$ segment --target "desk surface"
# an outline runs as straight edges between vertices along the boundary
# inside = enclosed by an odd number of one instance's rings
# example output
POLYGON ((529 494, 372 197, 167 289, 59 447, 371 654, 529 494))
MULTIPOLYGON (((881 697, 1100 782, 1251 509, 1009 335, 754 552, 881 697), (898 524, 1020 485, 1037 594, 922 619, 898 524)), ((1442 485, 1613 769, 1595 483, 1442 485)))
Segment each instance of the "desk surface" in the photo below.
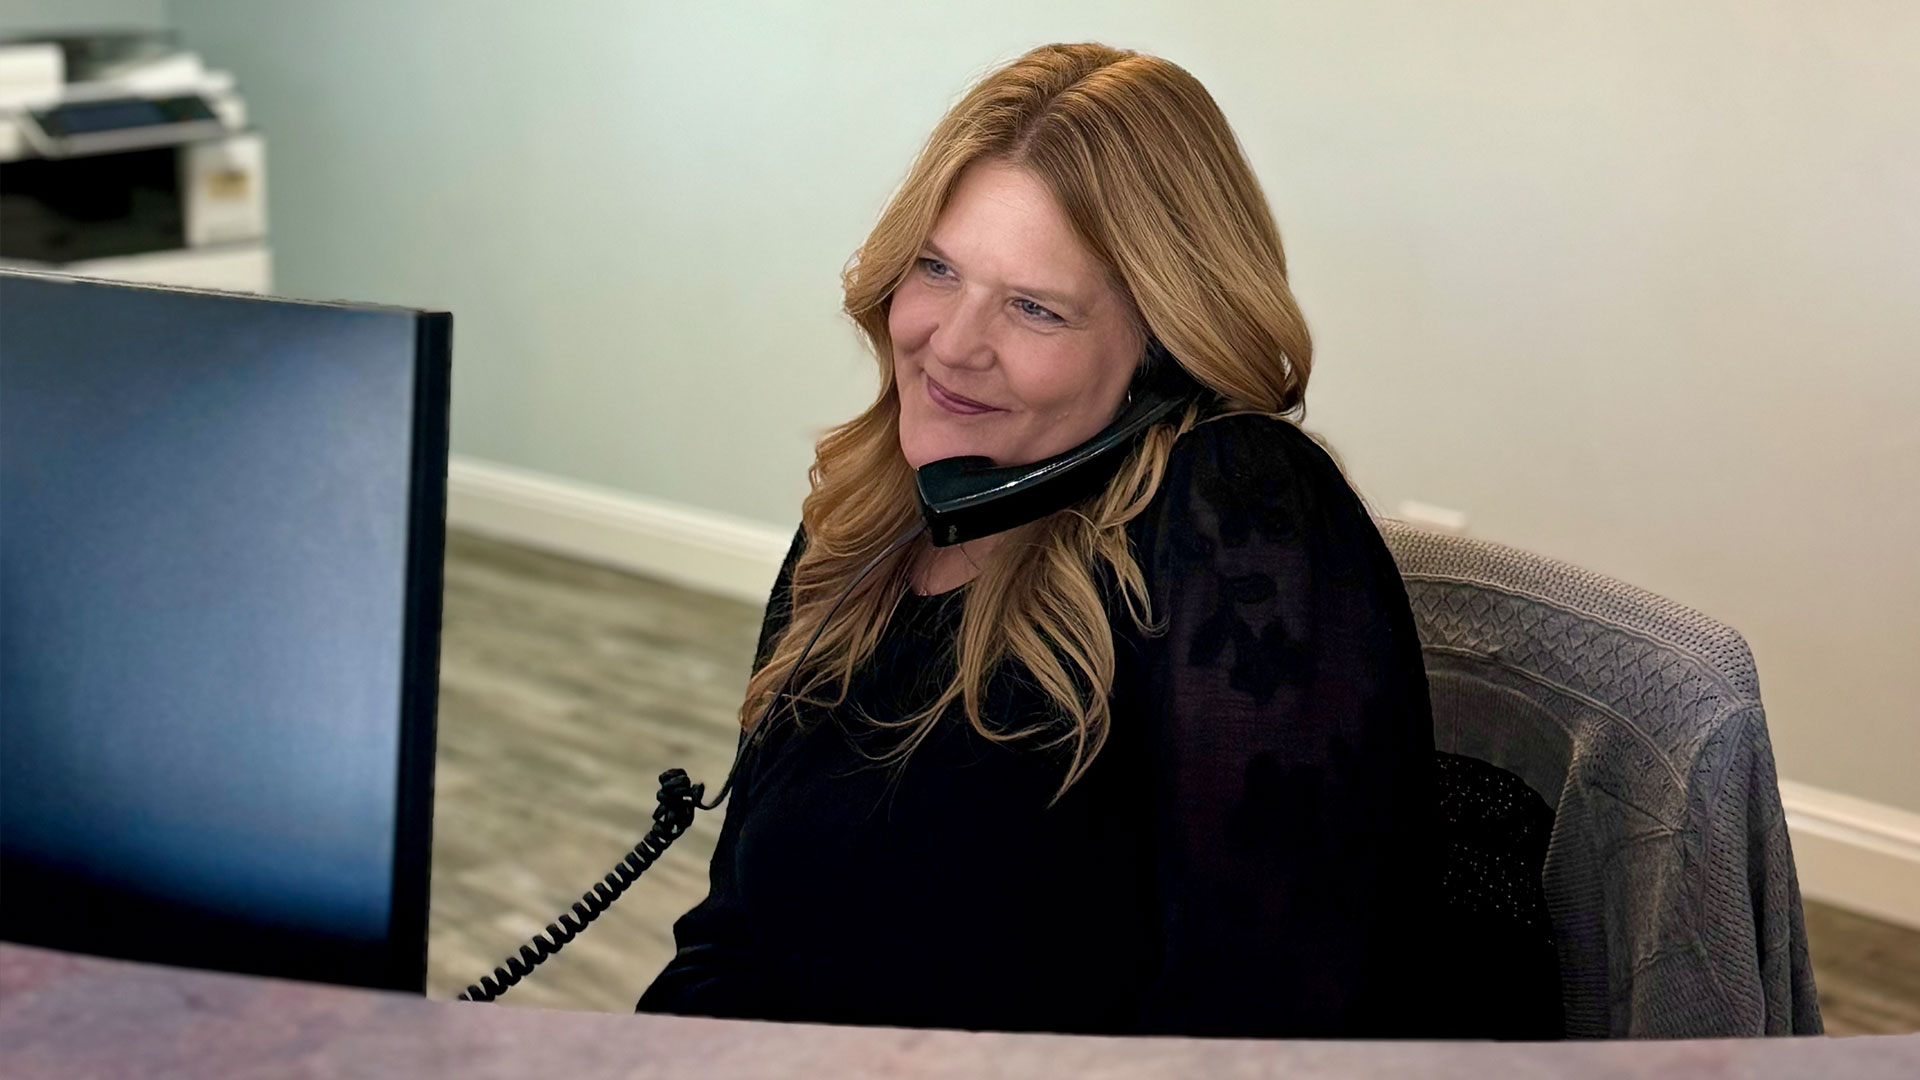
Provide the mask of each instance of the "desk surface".
POLYGON ((1537 1044, 1128 1039, 849 1027, 561 1012, 421 999, 404 995, 120 962, 0 943, 0 1074, 11 1080, 119 1076, 220 1078, 389 1076, 577 1080, 605 1077, 716 1080, 787 1077, 865 1078, 1102 1077, 1460 1078, 1511 1077, 1845 1077, 1860 1080, 1920 1077, 1920 1035, 1743 1040, 1537 1044))

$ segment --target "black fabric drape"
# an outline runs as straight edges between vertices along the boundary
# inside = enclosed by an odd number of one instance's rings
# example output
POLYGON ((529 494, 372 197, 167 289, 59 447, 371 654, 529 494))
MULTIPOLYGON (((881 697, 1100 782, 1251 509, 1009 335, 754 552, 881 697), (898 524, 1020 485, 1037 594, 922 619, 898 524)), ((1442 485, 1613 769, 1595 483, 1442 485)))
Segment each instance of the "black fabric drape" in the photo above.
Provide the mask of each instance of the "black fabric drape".
MULTIPOLYGON (((1086 775, 1055 806, 1046 806, 1067 766, 1064 752, 988 742, 951 714, 897 775, 867 761, 893 738, 860 723, 860 715, 898 717, 930 700, 952 673, 952 644, 966 587, 933 597, 904 596, 873 659, 858 672, 843 707, 777 726, 743 763, 711 867, 711 895, 674 925, 678 953, 637 1003, 643 1012, 1009 1030, 1346 1037, 1438 1034, 1422 1019, 1432 986, 1433 746, 1426 682, 1407 598, 1391 556, 1359 500, 1324 451, 1290 422, 1243 414, 1205 421, 1177 443, 1152 504, 1127 527, 1164 633, 1143 633, 1110 601, 1118 665, 1111 739, 1086 775)), ((1009 730, 1049 714, 1041 695, 1010 664, 989 683, 989 719, 1009 730)), ((768 606, 760 656, 787 619, 786 583, 806 539, 798 532, 768 606)))

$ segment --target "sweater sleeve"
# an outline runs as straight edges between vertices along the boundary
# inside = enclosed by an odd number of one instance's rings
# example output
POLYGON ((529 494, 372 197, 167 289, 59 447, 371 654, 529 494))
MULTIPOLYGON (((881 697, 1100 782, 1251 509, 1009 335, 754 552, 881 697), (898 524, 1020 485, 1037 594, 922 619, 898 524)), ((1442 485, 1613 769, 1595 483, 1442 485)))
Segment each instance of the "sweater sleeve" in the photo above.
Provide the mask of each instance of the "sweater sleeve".
MULTIPOLYGON (((709 870, 710 890, 706 899, 682 916, 673 926, 676 953, 637 1002, 636 1011, 741 1018, 764 1016, 762 981, 755 961, 753 939, 736 881, 735 864, 740 826, 751 800, 747 763, 743 762, 731 792, 709 870)), ((805 545, 804 530, 797 530, 773 587, 764 616, 753 669, 765 664, 791 616, 791 573, 805 545)))
POLYGON ((1157 965, 1138 1008, 1141 1032, 1224 1036, 1367 1037, 1415 1035, 1431 965, 1423 958, 1433 877, 1433 742, 1427 684, 1409 603, 1389 550, 1337 466, 1303 431, 1277 418, 1240 414, 1203 423, 1176 444, 1155 500, 1130 527, 1161 633, 1131 635, 1139 673, 1131 688, 1147 721, 1155 823, 1154 889, 1159 933, 1157 965))

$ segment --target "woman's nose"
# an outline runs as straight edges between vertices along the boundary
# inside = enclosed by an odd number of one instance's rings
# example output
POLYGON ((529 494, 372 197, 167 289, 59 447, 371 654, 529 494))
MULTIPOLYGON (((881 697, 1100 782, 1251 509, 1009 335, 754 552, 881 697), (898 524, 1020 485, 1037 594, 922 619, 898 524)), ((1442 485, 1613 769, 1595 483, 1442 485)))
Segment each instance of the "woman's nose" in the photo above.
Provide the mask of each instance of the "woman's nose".
POLYGON ((940 313, 939 321, 929 340, 929 348, 937 360, 945 366, 958 369, 977 369, 991 366, 996 358, 990 331, 991 311, 986 304, 956 299, 940 313))

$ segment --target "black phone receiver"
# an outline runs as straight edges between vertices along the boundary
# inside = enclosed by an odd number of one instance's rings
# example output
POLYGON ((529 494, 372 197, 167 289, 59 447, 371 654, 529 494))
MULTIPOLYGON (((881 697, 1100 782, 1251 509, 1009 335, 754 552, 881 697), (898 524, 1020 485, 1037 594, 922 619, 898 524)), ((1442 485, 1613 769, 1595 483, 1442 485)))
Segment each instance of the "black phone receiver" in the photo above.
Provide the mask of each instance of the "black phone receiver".
POLYGON ((1026 465, 996 466, 990 458, 964 455, 928 463, 915 472, 921 511, 934 547, 949 546, 1001 532, 1067 507, 1097 492, 1117 471, 1129 451, 1151 426, 1164 420, 1202 395, 1206 389, 1180 366, 1156 339, 1149 339, 1146 362, 1130 389, 1130 399, 1113 422, 1086 442, 1054 456, 1026 465))

